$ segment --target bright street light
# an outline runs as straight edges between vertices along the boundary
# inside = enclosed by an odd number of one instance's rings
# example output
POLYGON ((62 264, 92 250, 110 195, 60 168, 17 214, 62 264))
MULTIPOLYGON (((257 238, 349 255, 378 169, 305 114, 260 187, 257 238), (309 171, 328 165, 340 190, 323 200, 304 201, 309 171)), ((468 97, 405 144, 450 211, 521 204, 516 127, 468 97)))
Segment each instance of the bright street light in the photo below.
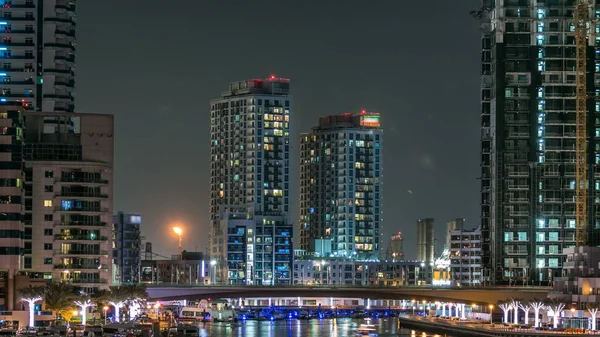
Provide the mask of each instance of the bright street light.
POLYGON ((107 323, 107 312, 109 308, 108 306, 105 306, 103 307, 105 320, 104 324, 106 325, 107 323))

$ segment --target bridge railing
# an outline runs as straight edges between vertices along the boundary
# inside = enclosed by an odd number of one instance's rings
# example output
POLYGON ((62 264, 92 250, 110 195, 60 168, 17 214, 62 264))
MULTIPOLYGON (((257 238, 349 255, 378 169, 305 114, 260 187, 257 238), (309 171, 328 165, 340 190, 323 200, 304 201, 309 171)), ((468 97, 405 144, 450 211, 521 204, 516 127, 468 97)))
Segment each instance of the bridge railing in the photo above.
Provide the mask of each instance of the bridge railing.
POLYGON ((532 286, 518 287, 501 286, 491 287, 467 287, 445 286, 417 285, 390 286, 388 285, 357 285, 335 284, 330 284, 300 285, 296 284, 284 285, 240 285, 218 284, 211 285, 197 284, 182 284, 161 283, 157 284, 145 284, 149 288, 181 288, 226 289, 237 289, 241 288, 260 289, 269 289, 278 288, 287 289, 291 288, 306 289, 393 289, 409 289, 432 290, 497 290, 502 289, 514 291, 533 291, 537 290, 547 292, 553 288, 549 287, 532 286))

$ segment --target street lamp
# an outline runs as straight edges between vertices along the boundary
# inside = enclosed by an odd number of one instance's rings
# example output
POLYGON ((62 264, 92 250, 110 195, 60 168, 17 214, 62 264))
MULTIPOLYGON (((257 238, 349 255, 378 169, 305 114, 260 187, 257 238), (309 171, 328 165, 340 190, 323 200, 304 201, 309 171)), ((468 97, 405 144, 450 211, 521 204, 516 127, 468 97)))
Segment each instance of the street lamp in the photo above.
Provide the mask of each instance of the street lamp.
POLYGON ((493 310, 494 306, 490 304, 489 306, 490 312, 490 324, 494 323, 492 322, 492 318, 493 310))
POLYGON ((160 304, 158 301, 154 306, 156 316, 158 321, 160 321, 160 317, 158 312, 159 306, 160 308, 160 304))
POLYGON ((424 300, 422 301, 423 305, 423 314, 425 318, 426 315, 426 301, 424 300))
POLYGON ((104 323, 106 326, 107 322, 107 310, 109 309, 108 306, 104 306, 103 308, 105 321, 104 323))
POLYGON ((182 254, 182 238, 183 230, 179 227, 173 227, 173 231, 177 236, 178 234, 178 246, 180 254, 182 254))

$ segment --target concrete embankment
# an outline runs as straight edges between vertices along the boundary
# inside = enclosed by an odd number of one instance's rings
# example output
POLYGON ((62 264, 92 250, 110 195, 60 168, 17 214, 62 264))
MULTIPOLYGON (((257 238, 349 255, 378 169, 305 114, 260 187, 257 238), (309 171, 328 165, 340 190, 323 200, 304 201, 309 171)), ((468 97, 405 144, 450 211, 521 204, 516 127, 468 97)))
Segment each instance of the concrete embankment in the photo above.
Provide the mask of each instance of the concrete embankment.
MULTIPOLYGON (((544 336, 565 337, 573 337, 574 333, 562 333, 546 331, 537 331, 521 329, 512 330, 508 328, 498 327, 500 328, 490 328, 490 326, 485 324, 472 324, 457 322, 439 322, 432 319, 419 317, 401 316, 399 318, 401 327, 439 334, 444 334, 455 337, 468 337, 472 336, 477 337, 540 337, 544 336)), ((599 336, 599 334, 577 334, 575 335, 584 337, 588 336, 599 336)))

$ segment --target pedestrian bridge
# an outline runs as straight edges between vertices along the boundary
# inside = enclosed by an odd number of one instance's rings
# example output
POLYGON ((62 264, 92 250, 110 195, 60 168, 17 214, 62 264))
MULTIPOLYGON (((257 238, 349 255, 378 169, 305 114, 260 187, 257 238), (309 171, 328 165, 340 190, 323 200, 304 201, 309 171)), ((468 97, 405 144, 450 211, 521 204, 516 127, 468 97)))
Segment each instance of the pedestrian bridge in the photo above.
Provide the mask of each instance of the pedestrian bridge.
POLYGON ((150 299, 164 301, 185 299, 190 300, 208 298, 238 298, 277 297, 325 297, 348 298, 363 298, 387 300, 398 300, 405 299, 423 301, 460 302, 474 304, 495 304, 500 301, 505 301, 511 298, 518 298, 526 301, 535 298, 545 299, 551 289, 547 287, 508 287, 464 288, 439 287, 421 286, 410 287, 332 286, 209 286, 183 285, 149 285, 147 289, 150 299))

